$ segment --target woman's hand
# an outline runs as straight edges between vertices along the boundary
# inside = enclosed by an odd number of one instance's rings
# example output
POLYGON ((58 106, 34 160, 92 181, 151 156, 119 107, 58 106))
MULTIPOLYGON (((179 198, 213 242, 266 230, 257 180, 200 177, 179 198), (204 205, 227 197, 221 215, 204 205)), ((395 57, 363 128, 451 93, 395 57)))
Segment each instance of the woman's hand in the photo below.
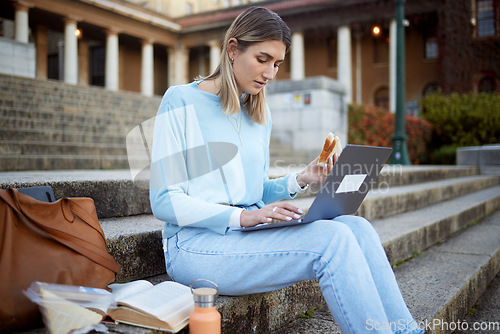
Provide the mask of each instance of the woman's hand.
POLYGON ((288 203, 282 202, 278 202, 257 210, 243 210, 240 216, 240 225, 243 227, 251 227, 263 223, 270 223, 274 219, 286 221, 286 220, 299 219, 304 212, 299 208, 292 205, 288 203))
POLYGON ((330 172, 336 162, 338 158, 338 154, 334 154, 330 159, 328 159, 324 167, 320 167, 318 164, 319 156, 314 160, 303 170, 297 175, 297 180, 300 186, 304 187, 308 184, 323 184, 327 176, 330 172))

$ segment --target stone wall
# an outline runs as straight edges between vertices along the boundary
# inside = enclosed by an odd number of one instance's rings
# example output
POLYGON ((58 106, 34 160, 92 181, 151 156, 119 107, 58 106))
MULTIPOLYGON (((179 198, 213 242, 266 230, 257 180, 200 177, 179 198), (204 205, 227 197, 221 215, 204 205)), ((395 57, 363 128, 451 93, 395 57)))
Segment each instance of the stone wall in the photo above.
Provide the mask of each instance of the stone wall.
POLYGON ((500 175, 500 142, 499 144, 485 145, 481 146, 465 147, 457 148, 456 152, 457 156, 457 165, 461 165, 474 166, 480 169, 481 174, 500 175))
POLYGON ((271 110, 273 125, 272 137, 278 140, 282 143, 291 145, 294 151, 307 152, 310 157, 315 157, 320 153, 328 132, 332 132, 340 138, 343 146, 347 143, 347 132, 348 122, 347 108, 343 100, 344 94, 344 87, 336 80, 322 76, 318 77, 312 77, 297 81, 283 80, 270 83, 267 89, 267 102, 271 110))
POLYGON ((32 78, 34 78, 36 74, 36 53, 34 43, 20 43, 11 39, 0 37, 0 73, 32 78))

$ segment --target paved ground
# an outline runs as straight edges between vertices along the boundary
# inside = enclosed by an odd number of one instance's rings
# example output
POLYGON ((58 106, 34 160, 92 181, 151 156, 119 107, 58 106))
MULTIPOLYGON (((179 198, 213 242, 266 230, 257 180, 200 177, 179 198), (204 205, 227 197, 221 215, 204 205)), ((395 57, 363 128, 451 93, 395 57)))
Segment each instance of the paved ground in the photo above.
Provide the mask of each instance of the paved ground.
POLYGON ((466 318, 462 328, 455 333, 458 334, 496 334, 500 333, 500 273, 491 284, 488 289, 477 302, 475 307, 474 307, 466 318))

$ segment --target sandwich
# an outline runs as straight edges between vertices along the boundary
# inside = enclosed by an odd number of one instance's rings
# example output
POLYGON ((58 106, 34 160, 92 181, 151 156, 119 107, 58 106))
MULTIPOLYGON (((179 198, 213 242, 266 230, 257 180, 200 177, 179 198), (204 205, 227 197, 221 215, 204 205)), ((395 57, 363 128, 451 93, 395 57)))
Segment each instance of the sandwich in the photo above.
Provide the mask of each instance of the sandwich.
POLYGON ((342 150, 340 140, 340 138, 336 136, 331 132, 330 132, 327 137, 324 144, 323 149, 321 153, 318 161, 318 165, 322 167, 324 167, 325 166, 327 161, 336 153, 340 154, 342 150))

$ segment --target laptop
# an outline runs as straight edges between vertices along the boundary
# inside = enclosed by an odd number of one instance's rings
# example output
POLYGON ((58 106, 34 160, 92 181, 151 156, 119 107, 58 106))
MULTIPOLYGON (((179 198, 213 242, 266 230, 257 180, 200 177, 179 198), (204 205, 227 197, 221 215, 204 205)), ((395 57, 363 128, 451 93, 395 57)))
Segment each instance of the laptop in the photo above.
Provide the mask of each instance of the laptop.
POLYGON ((375 183, 377 177, 387 161, 393 148, 371 146, 353 145, 347 145, 343 150, 328 176, 323 184, 306 214, 301 219, 288 221, 283 221, 261 224, 251 227, 233 229, 233 230, 245 232, 273 228, 306 224, 317 220, 326 219, 332 219, 338 216, 352 214, 356 213, 367 194, 375 183))

